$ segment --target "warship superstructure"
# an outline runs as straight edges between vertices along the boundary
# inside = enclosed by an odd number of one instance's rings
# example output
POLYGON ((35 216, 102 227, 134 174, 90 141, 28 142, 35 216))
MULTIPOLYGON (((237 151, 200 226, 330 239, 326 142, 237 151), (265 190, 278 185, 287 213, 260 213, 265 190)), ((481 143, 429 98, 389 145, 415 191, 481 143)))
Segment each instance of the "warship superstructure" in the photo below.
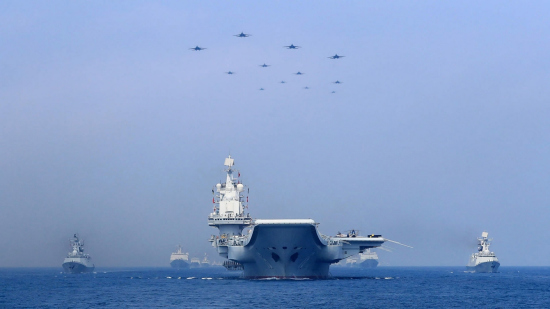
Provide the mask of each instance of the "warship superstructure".
POLYGON ((183 254, 181 244, 179 247, 178 245, 176 252, 171 253, 170 262, 171 267, 179 269, 182 269, 189 268, 189 253, 184 253, 183 254))
POLYGON ((490 242, 493 240, 488 238, 488 232, 482 232, 482 237, 478 238, 478 252, 471 255, 467 268, 470 271, 485 273, 492 273, 497 272, 500 265, 498 259, 494 253, 489 250, 490 242))
POLYGON ((212 235, 210 240, 221 256, 242 266, 244 278, 323 278, 328 277, 330 265, 355 254, 361 253, 370 248, 381 246, 385 240, 381 235, 344 235, 328 236, 320 233, 318 229, 318 223, 311 219, 253 219, 249 214, 244 212, 245 207, 244 185, 239 181, 240 173, 235 177, 233 168, 235 160, 229 156, 225 161, 226 180, 222 183, 218 183, 213 191, 213 212, 208 215, 208 225, 219 229, 219 235, 212 235), (243 233, 244 228, 249 228, 249 233, 243 233))
POLYGON ((211 266, 211 262, 208 260, 206 252, 203 259, 200 263, 200 266, 203 267, 209 267, 211 266))
POLYGON ((84 243, 79 238, 77 234, 74 234, 73 238, 69 240, 72 251, 68 253, 67 257, 64 259, 64 263, 61 265, 66 273, 79 273, 92 272, 96 266, 91 262, 91 256, 84 253, 84 243))

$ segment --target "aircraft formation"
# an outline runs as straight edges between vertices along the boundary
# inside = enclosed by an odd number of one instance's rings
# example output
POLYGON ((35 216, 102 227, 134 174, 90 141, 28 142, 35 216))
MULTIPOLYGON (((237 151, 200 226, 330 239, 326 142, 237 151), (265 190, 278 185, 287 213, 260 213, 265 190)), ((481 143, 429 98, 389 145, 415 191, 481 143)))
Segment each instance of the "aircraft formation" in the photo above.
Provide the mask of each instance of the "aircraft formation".
MULTIPOLYGON (((286 49, 293 50, 302 48, 301 46, 291 44, 282 47, 286 49)), ((241 33, 232 35, 239 38, 247 38, 253 35, 242 32, 241 33)), ((202 51, 208 49, 205 47, 201 47, 197 45, 189 49, 193 51, 202 51)), ((332 60, 337 60, 346 56, 335 54, 331 56, 326 57, 332 60)), ((259 65, 259 67, 266 68, 272 65, 264 63, 259 65)), ((306 74, 298 70, 294 75, 300 76, 306 74)), ((342 84, 338 79, 332 83, 337 85, 342 84)), ((232 71, 228 71, 224 74, 232 75, 236 73, 232 71)), ((306 86, 301 88, 306 90, 310 89, 310 87, 306 86)), ((279 84, 284 84, 287 82, 283 80, 279 84)), ((262 86, 259 90, 263 91, 265 90, 262 86)), ((336 93, 336 91, 331 91, 332 94, 336 93)))

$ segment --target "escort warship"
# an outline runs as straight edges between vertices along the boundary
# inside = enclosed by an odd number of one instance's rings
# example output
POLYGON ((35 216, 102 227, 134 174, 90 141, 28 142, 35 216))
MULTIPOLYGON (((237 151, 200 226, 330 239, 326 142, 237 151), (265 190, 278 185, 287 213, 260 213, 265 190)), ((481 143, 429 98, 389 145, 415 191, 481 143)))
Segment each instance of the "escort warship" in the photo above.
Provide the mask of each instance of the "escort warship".
POLYGON ((478 252, 471 255, 467 268, 469 271, 473 271, 483 273, 493 273, 497 272, 500 265, 498 259, 494 253, 489 250, 490 242, 493 240, 488 238, 488 232, 482 232, 482 237, 478 238, 478 252))
POLYGON ((190 264, 190 268, 197 268, 201 267, 201 261, 200 259, 195 257, 196 258, 192 258, 190 264))
POLYGON ((224 183, 218 183, 213 190, 214 211, 208 215, 208 225, 219 229, 219 234, 211 236, 210 241, 216 249, 220 256, 234 262, 236 267, 243 270, 243 277, 248 278, 323 278, 329 277, 329 269, 330 265, 371 248, 381 246, 386 240, 380 235, 360 236, 356 234, 329 236, 322 234, 318 229, 318 223, 311 219, 254 219, 248 214, 244 214, 245 205, 244 186, 239 180, 240 172, 235 179, 233 170, 234 160, 230 155, 225 161, 226 179, 224 183), (248 233, 243 233, 244 228, 248 228, 248 233))
POLYGON ((211 262, 208 260, 206 252, 204 256, 204 257, 200 263, 200 266, 203 267, 209 267, 211 266, 211 262))
POLYGON ((170 263, 171 267, 179 269, 182 269, 189 268, 189 253, 183 253, 182 250, 181 246, 182 245, 178 246, 176 252, 172 253, 170 259, 170 263))
POLYGON ((368 249, 364 252, 359 254, 359 266, 366 268, 373 268, 378 266, 378 256, 376 252, 372 251, 368 249))
POLYGON ((364 253, 359 253, 358 256, 351 257, 346 259, 345 264, 345 266, 357 267, 370 268, 374 268, 378 266, 378 256, 376 252, 372 251, 370 250, 372 249, 368 249, 363 252, 364 253))
POLYGON ((67 257, 64 259, 64 263, 61 265, 66 273, 79 273, 92 272, 95 268, 94 264, 92 264, 90 255, 84 253, 84 244, 79 238, 77 234, 74 234, 73 238, 70 240, 70 244, 72 251, 68 253, 67 257))

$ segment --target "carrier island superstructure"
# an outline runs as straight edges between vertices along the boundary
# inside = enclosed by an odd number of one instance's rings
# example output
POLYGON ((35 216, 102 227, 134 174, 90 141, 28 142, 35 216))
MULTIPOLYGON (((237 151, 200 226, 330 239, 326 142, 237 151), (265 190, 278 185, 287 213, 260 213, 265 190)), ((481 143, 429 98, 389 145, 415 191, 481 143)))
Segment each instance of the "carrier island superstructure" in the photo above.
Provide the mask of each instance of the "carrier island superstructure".
POLYGON ((482 237, 478 238, 478 252, 471 255, 467 268, 468 270, 477 272, 488 273, 492 273, 497 272, 500 265, 499 261, 494 252, 491 252, 489 249, 491 239, 488 238, 488 232, 482 232, 482 237))
POLYGON ((368 249, 381 246, 385 240, 381 235, 360 236, 356 235, 327 236, 320 233, 318 229, 318 223, 311 219, 254 219, 244 212, 244 186, 234 175, 234 159, 229 156, 225 161, 227 177, 224 183, 218 183, 213 191, 214 195, 213 199, 214 207, 213 211, 208 217, 208 225, 219 229, 219 235, 212 235, 210 240, 221 256, 242 265, 244 278, 324 278, 328 276, 330 265, 355 254, 361 253, 368 249), (243 229, 250 228, 249 233, 243 234, 243 229))
POLYGON ((95 267, 91 260, 91 256, 84 253, 84 244, 79 238, 77 234, 74 234, 73 238, 70 240, 70 244, 72 251, 68 253, 67 257, 64 259, 64 263, 61 265, 66 273, 79 273, 92 272, 95 267))

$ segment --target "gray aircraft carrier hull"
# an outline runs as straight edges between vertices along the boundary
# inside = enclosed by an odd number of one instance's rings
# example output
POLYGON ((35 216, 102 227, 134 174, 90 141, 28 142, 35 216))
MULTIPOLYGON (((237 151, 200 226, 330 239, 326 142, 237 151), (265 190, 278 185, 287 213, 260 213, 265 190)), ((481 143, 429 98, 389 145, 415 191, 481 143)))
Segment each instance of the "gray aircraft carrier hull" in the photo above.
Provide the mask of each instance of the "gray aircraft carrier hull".
POLYGON ((82 273, 93 272, 95 268, 94 266, 90 267, 88 267, 80 263, 76 262, 67 262, 62 264, 65 273, 82 273))
POLYGON ((243 277, 248 278, 328 278, 330 265, 339 261, 352 252, 342 251, 340 246, 328 246, 320 237, 314 225, 308 224, 267 224, 265 225, 255 225, 250 240, 245 246, 230 246, 227 251, 228 259, 238 262, 243 266, 243 277))

